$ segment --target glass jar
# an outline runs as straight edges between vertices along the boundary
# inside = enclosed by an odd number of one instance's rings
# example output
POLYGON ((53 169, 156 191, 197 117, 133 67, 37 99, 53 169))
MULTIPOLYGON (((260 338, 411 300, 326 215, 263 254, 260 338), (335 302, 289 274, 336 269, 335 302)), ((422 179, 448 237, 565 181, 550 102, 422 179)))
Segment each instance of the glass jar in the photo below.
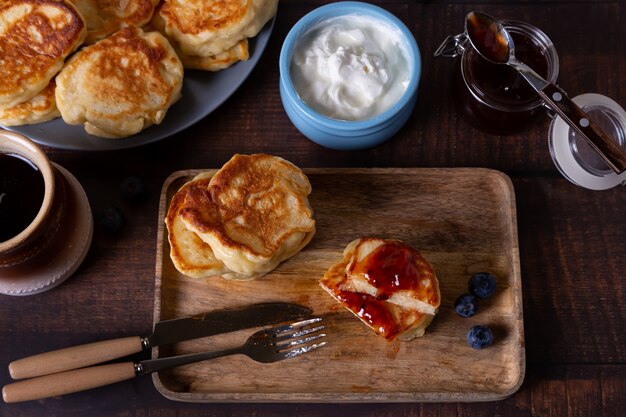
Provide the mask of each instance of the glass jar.
MULTIPOLYGON (((509 134, 526 130, 540 119, 546 116, 546 109, 540 97, 514 69, 506 65, 492 63, 483 58, 470 46, 465 33, 454 36, 449 36, 435 52, 435 56, 454 57, 461 56, 460 63, 455 72, 453 87, 455 101, 461 112, 472 125, 485 132, 497 134, 509 134)), ((515 43, 515 53, 519 60, 527 64, 548 81, 556 83, 559 71, 559 62, 556 49, 547 35, 537 28, 524 22, 504 20, 503 25, 511 35, 515 43)))

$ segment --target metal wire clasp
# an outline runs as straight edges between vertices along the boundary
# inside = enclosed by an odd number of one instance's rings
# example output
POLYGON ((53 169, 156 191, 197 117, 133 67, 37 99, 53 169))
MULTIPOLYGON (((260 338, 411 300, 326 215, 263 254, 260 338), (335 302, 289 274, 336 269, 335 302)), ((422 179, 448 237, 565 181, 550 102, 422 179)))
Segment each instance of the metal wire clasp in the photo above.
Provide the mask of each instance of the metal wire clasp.
POLYGON ((468 42, 469 41, 465 32, 457 35, 449 35, 437 49, 434 53, 434 56, 437 57, 441 56, 443 57, 454 58, 463 54, 464 51, 468 42))

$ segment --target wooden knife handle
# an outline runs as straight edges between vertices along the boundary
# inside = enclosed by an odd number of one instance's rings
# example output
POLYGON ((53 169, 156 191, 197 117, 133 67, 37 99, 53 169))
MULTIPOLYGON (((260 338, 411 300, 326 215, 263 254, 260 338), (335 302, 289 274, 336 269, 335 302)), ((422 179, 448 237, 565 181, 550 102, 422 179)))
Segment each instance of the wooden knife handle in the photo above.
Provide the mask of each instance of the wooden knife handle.
POLYGON ((78 369, 39 377, 14 383, 4 386, 2 392, 3 400, 7 403, 12 403, 40 399, 82 391, 134 378, 135 374, 134 364, 131 362, 125 362, 78 369))
POLYGON ((591 146, 611 169, 618 174, 626 170, 626 151, 620 147, 615 139, 609 136, 592 121, 580 107, 571 100, 563 90, 553 84, 549 83, 539 94, 554 111, 567 123, 581 134, 583 139, 591 146))
POLYGON ((24 379, 66 371, 105 362, 142 351, 142 345, 140 336, 136 336, 103 341, 71 347, 35 355, 17 360, 9 364, 9 373, 13 379, 24 379))

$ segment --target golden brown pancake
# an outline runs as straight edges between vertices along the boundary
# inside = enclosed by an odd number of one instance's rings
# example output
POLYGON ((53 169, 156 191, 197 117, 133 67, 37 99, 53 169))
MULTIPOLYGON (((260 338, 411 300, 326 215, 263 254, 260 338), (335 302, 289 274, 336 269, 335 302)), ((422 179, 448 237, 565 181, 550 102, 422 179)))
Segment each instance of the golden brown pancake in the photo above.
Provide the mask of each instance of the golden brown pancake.
POLYGON ((312 188, 306 177, 296 166, 281 158, 262 154, 250 155, 236 155, 219 170, 206 187, 189 187, 184 205, 180 209, 179 213, 187 229, 192 231, 211 247, 213 253, 232 273, 231 278, 256 278, 274 269, 278 264, 299 252, 311 239, 315 232, 315 223, 307 197, 312 188))
POLYGON ((159 12, 165 21, 165 32, 172 38, 176 40, 185 54, 195 56, 213 56, 221 53, 231 48, 243 39, 256 36, 265 24, 275 15, 278 1, 274 0, 165 0, 159 12))
POLYGON ((45 122, 60 116, 55 99, 55 84, 54 79, 38 94, 27 101, 8 108, 4 108, 0 107, 0 124, 7 126, 14 126, 39 123, 45 122))
POLYGON ((185 54, 180 47, 177 41, 167 35, 165 28, 165 23, 159 12, 160 7, 158 7, 148 25, 143 28, 147 31, 155 30, 166 36, 180 59, 185 69, 193 69, 209 71, 218 71, 229 67, 239 61, 246 61, 249 57, 248 39, 243 39, 231 48, 218 54, 204 57, 189 55, 185 54))
POLYGON ((185 69, 193 69, 209 71, 219 71, 227 68, 239 61, 244 61, 248 60, 249 56, 248 40, 244 39, 231 48, 219 54, 205 57, 188 55, 184 54, 181 49, 177 49, 177 53, 185 69))
POLYGON ((222 262, 216 259, 210 246, 200 239, 198 235, 186 228, 179 214, 180 210, 184 205, 189 190, 193 187, 208 187, 212 175, 203 173, 182 186, 171 199, 165 221, 168 232, 168 239, 170 246, 170 257, 176 269, 185 275, 196 278, 202 278, 220 275, 229 272, 222 262))
POLYGON ((106 37, 124 27, 131 26, 140 27, 149 22, 151 18, 158 0, 71 0, 82 14, 87 24, 87 36, 84 42, 91 44, 106 37))
POLYGON ((111 138, 120 138, 135 134, 151 125, 160 123, 171 105, 180 98, 183 75, 183 69, 180 61, 166 38, 156 32, 144 33, 140 28, 124 28, 107 38, 83 49, 73 56, 56 78, 57 86, 56 95, 57 105, 65 122, 69 124, 84 124, 87 132, 93 135, 111 138))
POLYGON ((351 242, 344 251, 343 259, 329 269, 320 281, 320 285, 341 304, 377 333, 388 339, 411 340, 422 335, 434 317, 440 304, 440 292, 437 278, 431 265, 419 252, 400 241, 371 238, 363 238, 351 242))
POLYGON ((86 31, 85 24, 82 17, 73 5, 63 0, 1 0, 0 5, 0 81, 0 106, 7 108, 29 100, 43 90, 62 67, 66 57, 76 49, 84 40, 86 31))

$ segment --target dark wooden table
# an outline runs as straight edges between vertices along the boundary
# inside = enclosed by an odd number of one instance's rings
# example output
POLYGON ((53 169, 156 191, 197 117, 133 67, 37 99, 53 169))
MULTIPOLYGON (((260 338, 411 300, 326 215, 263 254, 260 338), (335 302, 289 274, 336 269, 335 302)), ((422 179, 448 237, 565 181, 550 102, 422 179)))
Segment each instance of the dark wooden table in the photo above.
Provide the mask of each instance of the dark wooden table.
POLYGON ((73 278, 54 290, 29 297, 0 296, 0 385, 11 381, 6 366, 12 360, 51 349, 127 335, 148 334, 152 327, 158 199, 162 183, 171 172, 182 169, 219 167, 235 153, 263 152, 282 156, 303 167, 487 167, 503 171, 511 177, 516 191, 523 292, 527 367, 525 381, 517 393, 503 401, 487 403, 419 404, 193 404, 168 401, 157 392, 148 377, 90 391, 46 400, 0 406, 1 416, 224 416, 228 415, 289 416, 361 415, 366 416, 486 416, 491 415, 626 416, 626 192, 622 187, 598 193, 574 186, 560 176, 550 158, 547 142, 548 117, 521 134, 502 136, 488 135, 471 127, 456 111, 450 89, 456 61, 432 58, 435 49, 446 35, 460 32, 466 12, 479 9, 496 16, 527 21, 545 31, 557 47, 561 65, 559 84, 572 95, 590 91, 605 94, 626 106, 626 3, 618 1, 486 1, 481 2, 403 1, 391 0, 377 2, 401 18, 412 29, 423 54, 423 72, 417 109, 405 128, 392 140, 374 149, 352 153, 327 150, 307 140, 292 126, 281 105, 278 88, 278 58, 282 39, 298 19, 325 1, 282 1, 269 47, 250 77, 229 100, 199 123, 170 138, 149 145, 122 151, 89 153, 44 148, 51 159, 71 171, 85 187, 96 221, 93 243, 87 258, 73 278), (138 205, 126 205, 117 189, 122 179, 131 175, 139 176, 148 187, 148 200, 138 205), (106 234, 97 221, 102 212, 113 205, 122 209, 127 222, 118 235, 106 234))

